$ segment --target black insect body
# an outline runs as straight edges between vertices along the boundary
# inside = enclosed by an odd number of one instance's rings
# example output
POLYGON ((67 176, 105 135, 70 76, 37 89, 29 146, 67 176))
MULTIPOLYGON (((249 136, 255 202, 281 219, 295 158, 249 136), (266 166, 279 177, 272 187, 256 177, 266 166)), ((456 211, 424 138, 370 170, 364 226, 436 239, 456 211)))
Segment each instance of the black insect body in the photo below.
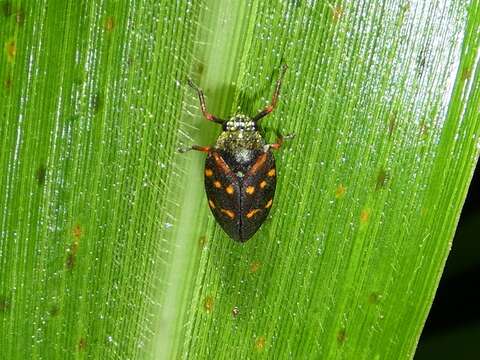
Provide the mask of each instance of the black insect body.
POLYGON ((179 151, 197 150, 208 153, 205 164, 205 187, 209 206, 214 216, 225 232, 234 240, 244 242, 251 238, 260 227, 266 218, 272 206, 276 184, 276 177, 275 160, 271 149, 279 149, 285 137, 279 136, 275 144, 266 144, 258 129, 258 121, 273 111, 277 102, 283 77, 287 67, 283 66, 270 104, 253 118, 242 115, 236 115, 228 120, 222 120, 207 112, 203 92, 189 80, 189 84, 197 91, 203 115, 207 120, 222 124, 223 130, 219 136, 214 147, 206 147, 195 145, 179 151))

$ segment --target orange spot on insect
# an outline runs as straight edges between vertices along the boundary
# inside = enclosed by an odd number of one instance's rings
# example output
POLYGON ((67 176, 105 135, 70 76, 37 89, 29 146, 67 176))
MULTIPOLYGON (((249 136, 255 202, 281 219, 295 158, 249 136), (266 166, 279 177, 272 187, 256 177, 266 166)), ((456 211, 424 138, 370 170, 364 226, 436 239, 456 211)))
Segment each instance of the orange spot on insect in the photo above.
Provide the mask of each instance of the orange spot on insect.
POLYGON ((261 211, 261 209, 253 209, 249 211, 246 215, 246 216, 248 219, 252 218, 255 214, 261 211))
POLYGON ((231 219, 234 219, 235 217, 235 213, 233 211, 226 209, 222 209, 224 208, 220 209, 220 211, 231 219))
POLYGON ((213 171, 211 169, 207 168, 206 170, 205 168, 205 176, 210 177, 213 175, 213 171))
POLYGON ((210 295, 206 297, 203 304, 204 308, 207 313, 211 313, 213 309, 214 304, 214 300, 212 296, 210 296, 210 295))
POLYGON ((228 185, 225 190, 229 195, 230 193, 230 195, 234 193, 234 189, 232 185, 228 185))
POLYGON ((265 206, 265 208, 270 208, 273 202, 273 199, 272 199, 268 200, 268 201, 265 206))
POLYGON ((338 200, 339 199, 344 197, 346 192, 346 188, 343 184, 339 184, 335 192, 335 196, 338 200))
POLYGON ((208 200, 209 206, 213 209, 215 209, 215 205, 213 201, 210 199, 208 200))
POLYGON ((264 180, 262 181, 261 181, 259 185, 261 189, 265 188, 267 186, 267 182, 264 180))
POLYGON ((215 188, 221 188, 221 184, 220 181, 216 180, 213 184, 215 188))
POLYGON ((247 194, 252 195, 255 191, 255 190, 254 186, 247 186, 246 190, 245 190, 247 194))
POLYGON ((273 168, 269 170, 267 174, 269 177, 274 177, 276 173, 275 168, 273 168))
POLYGON ((257 351, 263 351, 265 347, 266 343, 266 339, 265 336, 262 336, 258 337, 255 343, 255 347, 257 351))

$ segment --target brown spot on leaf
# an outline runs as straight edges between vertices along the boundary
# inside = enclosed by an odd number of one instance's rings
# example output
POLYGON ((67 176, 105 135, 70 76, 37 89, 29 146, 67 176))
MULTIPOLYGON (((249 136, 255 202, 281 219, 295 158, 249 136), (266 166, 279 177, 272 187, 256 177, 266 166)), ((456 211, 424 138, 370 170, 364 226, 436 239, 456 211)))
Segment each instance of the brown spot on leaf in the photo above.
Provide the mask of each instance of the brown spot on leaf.
POLYGON ((392 112, 389 117, 388 132, 389 136, 391 136, 395 130, 396 128, 397 116, 396 112, 392 112))
POLYGON ((419 55, 418 62, 418 75, 421 75, 423 72, 426 62, 425 54, 423 53, 419 55))
POLYGON ((371 304, 378 304, 380 302, 380 298, 381 298, 380 294, 376 292, 373 292, 369 294, 368 298, 368 302, 371 304))
POLYGON ((337 6, 332 7, 332 14, 333 20, 335 23, 339 21, 343 15, 344 12, 341 6, 339 5, 335 5, 337 6))
POLYGON ((263 351, 266 345, 266 338, 265 336, 261 336, 259 337, 258 337, 255 343, 255 347, 257 351, 263 351))
POLYGON ((103 109, 104 103, 103 96, 99 93, 95 95, 92 100, 92 108, 95 114, 97 114, 103 109))
POLYGON ((60 307, 56 304, 54 304, 54 306, 53 304, 49 310, 49 313, 51 317, 55 317, 59 315, 60 313, 60 307))
POLYGON ((380 169, 377 175, 376 184, 376 190, 378 190, 385 187, 385 186, 389 179, 389 174, 384 168, 380 169))
POLYGON ((335 197, 338 199, 343 198, 345 196, 346 190, 345 186, 343 184, 339 184, 335 192, 335 197))
POLYGON ((424 120, 422 120, 420 124, 420 128, 419 130, 420 136, 424 138, 427 137, 430 129, 429 128, 429 124, 424 120))
POLYGON ((203 303, 205 311, 208 313, 211 313, 213 311, 214 301, 213 297, 209 295, 204 299, 204 303, 203 303))
POLYGON ((204 72, 205 68, 203 63, 199 62, 197 62, 195 68, 196 66, 196 72, 200 75, 204 72))
POLYGON ((13 63, 15 59, 17 51, 17 47, 15 39, 12 38, 5 43, 5 48, 7 55, 7 60, 11 63, 13 63))
POLYGON ((344 328, 342 329, 340 329, 337 334, 337 341, 340 345, 344 343, 346 339, 346 329, 344 328))
POLYGON ((4 86, 8 91, 12 86, 12 80, 10 76, 8 76, 4 81, 4 86))
POLYGON ((22 9, 18 9, 16 12, 15 16, 15 20, 18 25, 23 25, 25 21, 25 13, 22 9))
POLYGON ((253 261, 250 265, 250 271, 253 273, 257 272, 260 268, 261 267, 261 263, 258 261, 253 261))
POLYGON ((367 209, 363 209, 360 214, 360 220, 362 224, 364 224, 368 222, 370 215, 370 209, 366 208, 367 209))
POLYGON ((108 16, 105 22, 105 28, 107 31, 108 32, 112 32, 115 27, 115 18, 112 16, 108 16))
POLYGON ((37 181, 38 185, 43 185, 45 184, 46 172, 46 166, 43 164, 41 164, 37 169, 35 173, 35 177, 37 181))
POLYGON ((80 352, 85 350, 87 345, 87 342, 85 338, 83 337, 81 337, 78 342, 78 351, 80 351, 80 352))
POLYGON ((77 255, 79 247, 79 243, 76 239, 75 242, 74 240, 70 246, 70 251, 72 254, 77 255))
POLYGON ((207 243, 207 237, 205 236, 200 236, 198 240, 199 247, 201 248, 205 248, 205 247, 207 243))
POLYGON ((237 306, 234 306, 232 309, 232 315, 235 319, 239 314, 240 312, 237 306))
POLYGON ((4 313, 8 311, 10 308, 10 303, 6 296, 0 296, 0 313, 4 313))
POLYGON ((72 229, 72 234, 74 238, 78 239, 82 237, 84 233, 83 228, 78 224, 76 224, 72 229))
POLYGON ((74 254, 70 253, 69 255, 68 253, 65 263, 65 267, 70 271, 74 268, 76 261, 76 256, 74 254))
POLYGON ((429 212, 429 209, 426 207, 422 207, 420 211, 420 215, 422 216, 426 216, 429 212))
POLYGON ((472 74, 472 72, 471 68, 467 67, 462 70, 461 79, 462 80, 464 81, 470 79, 472 74))
POLYGON ((79 68, 77 68, 74 70, 73 79, 74 80, 72 80, 74 84, 80 85, 84 83, 86 79, 86 75, 83 69, 79 68))
POLYGON ((74 228, 74 236, 77 239, 72 242, 67 251, 68 252, 65 264, 67 270, 72 270, 74 267, 76 263, 76 259, 79 247, 79 245, 78 238, 82 235, 81 232, 77 233, 75 231, 79 230, 76 230, 78 225, 74 228))
POLYGON ((11 16, 13 12, 13 8, 11 2, 9 1, 2 1, 0 4, 0 6, 2 13, 5 17, 7 17, 11 16))

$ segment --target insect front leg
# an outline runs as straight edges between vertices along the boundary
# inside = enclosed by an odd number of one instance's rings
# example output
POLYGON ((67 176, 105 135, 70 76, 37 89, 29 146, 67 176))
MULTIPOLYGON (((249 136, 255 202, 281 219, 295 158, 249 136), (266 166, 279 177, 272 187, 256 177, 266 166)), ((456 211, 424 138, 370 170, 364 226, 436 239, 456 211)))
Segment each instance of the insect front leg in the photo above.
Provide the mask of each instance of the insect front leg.
POLYGON ((204 95, 202 89, 195 85, 191 79, 188 79, 188 84, 195 90, 196 90, 200 103, 201 110, 203 114, 203 115, 207 120, 215 122, 221 124, 225 121, 221 119, 208 112, 206 106, 204 95))
POLYGON ((276 150, 280 149, 280 148, 285 140, 289 140, 294 138, 295 136, 296 135, 292 133, 284 136, 280 135, 282 134, 277 134, 277 139, 275 143, 271 144, 267 144, 265 147, 265 151, 272 149, 276 150))
POLYGON ((178 149, 178 152, 183 153, 193 150, 199 151, 201 152, 208 153, 212 151, 213 149, 213 148, 209 146, 205 146, 193 145, 189 147, 183 147, 178 149))
POLYGON ((283 78, 288 67, 286 64, 283 64, 280 71, 280 76, 278 80, 277 81, 275 91, 272 97, 271 103, 267 106, 259 113, 253 118, 253 121, 256 122, 273 111, 277 104, 283 79, 283 78))

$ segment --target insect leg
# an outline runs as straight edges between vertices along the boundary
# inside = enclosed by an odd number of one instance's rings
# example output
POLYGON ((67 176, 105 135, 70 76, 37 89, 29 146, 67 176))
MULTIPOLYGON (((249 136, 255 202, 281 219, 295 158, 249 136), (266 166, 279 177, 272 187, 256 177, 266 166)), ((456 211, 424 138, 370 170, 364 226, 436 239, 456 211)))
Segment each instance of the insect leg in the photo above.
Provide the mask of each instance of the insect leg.
POLYGON ((267 106, 253 118, 253 121, 256 122, 273 111, 277 104, 278 99, 283 79, 286 71, 288 67, 286 64, 283 64, 280 70, 280 76, 277 81, 275 91, 272 97, 271 103, 267 106))
POLYGON ((186 151, 194 150, 206 153, 208 153, 213 150, 213 148, 208 146, 205 146, 193 145, 189 147, 183 147, 178 149, 178 152, 183 153, 188 152, 186 151))
POLYGON ((275 143, 266 145, 266 150, 270 149, 279 150, 285 140, 289 140, 294 138, 295 136, 295 134, 291 133, 293 134, 290 134, 283 136, 281 134, 277 134, 277 139, 275 143))
POLYGON ((215 122, 221 124, 225 121, 219 118, 218 118, 207 111, 206 106, 204 95, 202 89, 195 85, 191 79, 188 79, 188 84, 197 92, 200 103, 201 110, 203 114, 203 115, 207 120, 215 122))

